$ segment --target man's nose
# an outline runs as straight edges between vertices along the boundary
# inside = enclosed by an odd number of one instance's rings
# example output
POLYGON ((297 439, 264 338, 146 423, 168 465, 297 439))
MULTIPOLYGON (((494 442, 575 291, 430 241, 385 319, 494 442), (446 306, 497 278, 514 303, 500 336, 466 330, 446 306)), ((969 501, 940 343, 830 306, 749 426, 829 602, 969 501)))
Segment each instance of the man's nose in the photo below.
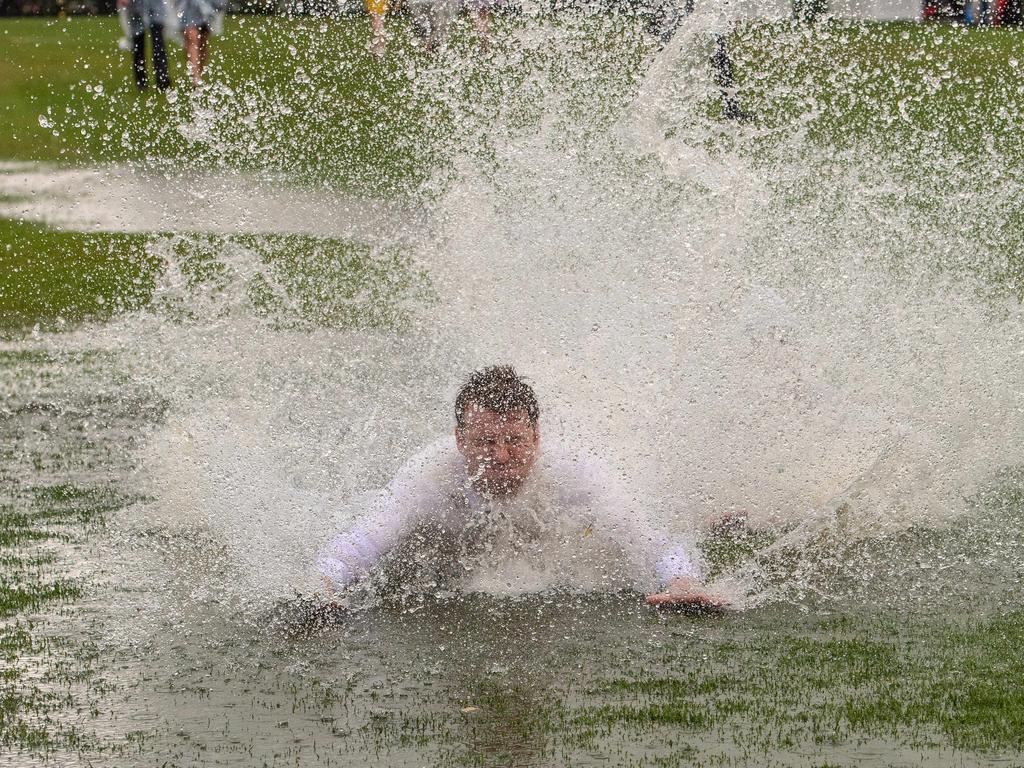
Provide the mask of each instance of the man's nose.
POLYGON ((508 463, 510 456, 508 445, 500 441, 494 445, 492 452, 492 458, 495 463, 501 464, 508 463))

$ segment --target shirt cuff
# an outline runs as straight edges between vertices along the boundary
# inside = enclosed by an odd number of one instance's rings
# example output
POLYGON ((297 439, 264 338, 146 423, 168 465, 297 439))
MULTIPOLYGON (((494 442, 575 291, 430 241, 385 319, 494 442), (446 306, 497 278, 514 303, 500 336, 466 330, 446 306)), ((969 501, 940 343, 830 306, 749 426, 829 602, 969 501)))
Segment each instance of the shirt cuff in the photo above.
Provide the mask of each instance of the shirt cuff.
POLYGON ((344 587, 355 580, 356 575, 353 570, 345 563, 341 560, 325 552, 318 555, 315 562, 316 568, 338 588, 344 587))
POLYGON ((686 577, 697 579, 701 579, 701 574, 689 554, 686 548, 680 545, 671 549, 659 559, 655 567, 656 574, 661 583, 665 584, 677 578, 686 577))

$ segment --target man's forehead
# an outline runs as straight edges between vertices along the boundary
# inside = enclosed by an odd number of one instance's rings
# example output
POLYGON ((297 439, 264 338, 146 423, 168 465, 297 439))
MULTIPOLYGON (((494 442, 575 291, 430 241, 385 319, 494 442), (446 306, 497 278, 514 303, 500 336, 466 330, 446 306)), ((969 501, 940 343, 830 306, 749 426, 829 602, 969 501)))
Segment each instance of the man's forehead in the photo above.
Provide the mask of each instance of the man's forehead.
POLYGON ((471 403, 467 408, 465 412, 466 427, 493 428, 528 428, 533 426, 531 422, 527 411, 520 409, 507 412, 500 412, 471 403))

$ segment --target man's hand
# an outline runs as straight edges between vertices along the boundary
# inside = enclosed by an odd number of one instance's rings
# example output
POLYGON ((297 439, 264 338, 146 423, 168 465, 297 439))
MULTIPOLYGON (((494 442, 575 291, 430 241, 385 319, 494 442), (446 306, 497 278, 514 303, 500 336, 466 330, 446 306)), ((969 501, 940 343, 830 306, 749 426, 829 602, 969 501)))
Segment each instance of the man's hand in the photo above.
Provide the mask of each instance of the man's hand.
POLYGON ((673 580, 666 585, 663 591, 647 596, 646 600, 647 604, 658 608, 687 610, 696 612, 713 611, 720 611, 727 605, 727 601, 721 596, 715 594, 708 590, 706 586, 697 580, 689 577, 682 577, 673 580))
POLYGON ((346 595, 340 595, 333 581, 324 575, 325 594, 326 600, 324 604, 336 609, 348 609, 350 606, 350 598, 346 595))

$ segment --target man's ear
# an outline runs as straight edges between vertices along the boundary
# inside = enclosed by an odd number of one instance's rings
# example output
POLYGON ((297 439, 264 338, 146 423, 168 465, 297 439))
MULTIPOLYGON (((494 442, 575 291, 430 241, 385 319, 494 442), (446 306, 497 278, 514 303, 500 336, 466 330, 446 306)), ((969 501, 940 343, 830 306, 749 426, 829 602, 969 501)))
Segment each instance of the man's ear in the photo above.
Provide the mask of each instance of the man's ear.
POLYGON ((534 437, 534 446, 539 445, 540 441, 540 428, 539 421, 533 425, 534 437))
POLYGON ((454 429, 454 433, 456 444, 457 449, 461 454, 465 454, 463 436, 463 432, 462 428, 456 425, 454 429))

